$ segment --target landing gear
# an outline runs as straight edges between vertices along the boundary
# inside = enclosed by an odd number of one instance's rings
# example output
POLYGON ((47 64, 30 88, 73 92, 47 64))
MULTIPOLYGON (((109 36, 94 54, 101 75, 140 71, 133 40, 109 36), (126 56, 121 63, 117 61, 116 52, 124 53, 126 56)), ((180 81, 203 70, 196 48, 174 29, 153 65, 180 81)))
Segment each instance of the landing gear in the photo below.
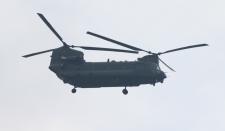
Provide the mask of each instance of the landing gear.
POLYGON ((74 85, 74 87, 71 91, 72 93, 76 93, 76 87, 74 85))
POLYGON ((123 94, 126 95, 128 94, 128 89, 127 91, 126 86, 122 91, 123 94))
POLYGON ((155 85, 157 81, 158 80, 153 80, 153 81, 152 85, 155 86, 155 85))

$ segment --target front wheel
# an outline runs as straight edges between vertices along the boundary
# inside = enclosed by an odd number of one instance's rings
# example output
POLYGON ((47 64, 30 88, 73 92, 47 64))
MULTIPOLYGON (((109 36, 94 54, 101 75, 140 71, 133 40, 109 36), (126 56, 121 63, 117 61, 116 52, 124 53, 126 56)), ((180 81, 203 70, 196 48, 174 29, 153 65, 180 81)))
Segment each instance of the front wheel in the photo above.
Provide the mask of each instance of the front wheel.
POLYGON ((74 88, 70 91, 73 93, 76 93, 76 88, 74 88))

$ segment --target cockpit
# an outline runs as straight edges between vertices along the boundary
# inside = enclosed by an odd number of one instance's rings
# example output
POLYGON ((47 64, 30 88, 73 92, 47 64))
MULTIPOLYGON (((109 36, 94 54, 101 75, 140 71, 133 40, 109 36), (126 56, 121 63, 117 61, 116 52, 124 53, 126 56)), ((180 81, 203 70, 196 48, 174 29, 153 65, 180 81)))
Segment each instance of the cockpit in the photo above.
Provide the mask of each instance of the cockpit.
POLYGON ((56 59, 60 61, 80 61, 78 62, 84 61, 83 55, 84 56, 83 52, 81 52, 77 50, 71 49, 67 47, 62 47, 60 48, 59 48, 53 51, 52 54, 52 60, 56 59))
POLYGON ((83 59, 84 54, 81 52, 77 50, 70 49, 69 47, 62 47, 55 49, 52 53, 50 66, 49 67, 51 70, 55 72, 55 71, 60 69, 64 66, 70 64, 75 64, 73 63, 79 64, 84 63, 84 57, 83 59))

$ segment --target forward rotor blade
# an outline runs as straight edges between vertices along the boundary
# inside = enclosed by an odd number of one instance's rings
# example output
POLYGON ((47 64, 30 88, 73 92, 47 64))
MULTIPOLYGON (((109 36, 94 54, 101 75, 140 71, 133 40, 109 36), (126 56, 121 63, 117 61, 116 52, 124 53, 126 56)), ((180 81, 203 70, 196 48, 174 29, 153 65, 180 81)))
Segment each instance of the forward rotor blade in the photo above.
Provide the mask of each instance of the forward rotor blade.
POLYGON ((137 51, 127 50, 117 49, 109 48, 95 47, 80 46, 72 46, 74 45, 71 46, 72 48, 76 47, 81 48, 87 50, 92 50, 105 51, 109 51, 120 52, 129 53, 133 53, 137 54, 138 52, 137 51))
POLYGON ((49 52, 53 51, 55 49, 51 49, 43 51, 42 51, 34 53, 32 53, 27 55, 21 56, 25 58, 26 58, 37 55, 49 52))
POLYGON ((158 57, 160 62, 162 62, 166 67, 175 72, 175 70, 168 65, 161 59, 158 57))
POLYGON ((148 51, 135 47, 121 42, 114 40, 110 38, 108 38, 104 36, 99 35, 88 31, 87 34, 97 37, 110 42, 114 43, 119 45, 133 50, 140 51, 148 52, 149 53, 148 51))
POLYGON ((158 55, 164 54, 177 51, 187 49, 199 47, 206 46, 208 46, 208 44, 198 44, 196 45, 187 46, 183 47, 174 49, 163 52, 162 53, 158 53, 158 55))
POLYGON ((43 21, 50 29, 56 36, 63 44, 63 45, 67 45, 66 44, 63 40, 62 38, 56 31, 53 27, 44 16, 43 14, 39 13, 36 14, 43 20, 43 21))

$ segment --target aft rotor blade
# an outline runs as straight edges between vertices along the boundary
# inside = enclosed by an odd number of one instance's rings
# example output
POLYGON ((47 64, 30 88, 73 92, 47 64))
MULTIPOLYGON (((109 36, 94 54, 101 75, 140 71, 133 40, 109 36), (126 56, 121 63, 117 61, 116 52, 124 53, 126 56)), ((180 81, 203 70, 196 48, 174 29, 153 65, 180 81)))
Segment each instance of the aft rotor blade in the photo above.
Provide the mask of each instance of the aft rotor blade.
POLYGON ((139 52, 137 51, 127 50, 117 49, 109 48, 95 47, 79 46, 72 46, 74 45, 70 46, 73 48, 76 47, 81 48, 87 50, 92 50, 105 51, 121 52, 128 53, 133 53, 137 54, 139 52))
POLYGON ((166 67, 175 72, 176 71, 172 68, 161 59, 159 57, 159 61, 163 63, 166 67))
POLYGON ((34 53, 32 53, 27 55, 21 56, 25 58, 26 58, 37 55, 49 52, 53 51, 55 49, 51 49, 43 51, 42 51, 34 53))
POLYGON ((114 40, 110 38, 108 38, 104 36, 91 32, 88 31, 87 34, 97 37, 110 42, 114 43, 119 45, 133 50, 140 51, 148 52, 149 53, 148 51, 135 47, 121 42, 114 40))
POLYGON ((187 46, 183 47, 170 50, 160 53, 158 53, 159 55, 163 54, 177 51, 187 49, 199 47, 206 46, 208 46, 208 44, 199 44, 195 45, 187 46))
POLYGON ((43 21, 50 29, 56 36, 63 44, 63 45, 67 45, 66 44, 63 40, 62 38, 56 31, 53 27, 44 16, 43 14, 39 13, 36 14, 43 20, 43 21))

